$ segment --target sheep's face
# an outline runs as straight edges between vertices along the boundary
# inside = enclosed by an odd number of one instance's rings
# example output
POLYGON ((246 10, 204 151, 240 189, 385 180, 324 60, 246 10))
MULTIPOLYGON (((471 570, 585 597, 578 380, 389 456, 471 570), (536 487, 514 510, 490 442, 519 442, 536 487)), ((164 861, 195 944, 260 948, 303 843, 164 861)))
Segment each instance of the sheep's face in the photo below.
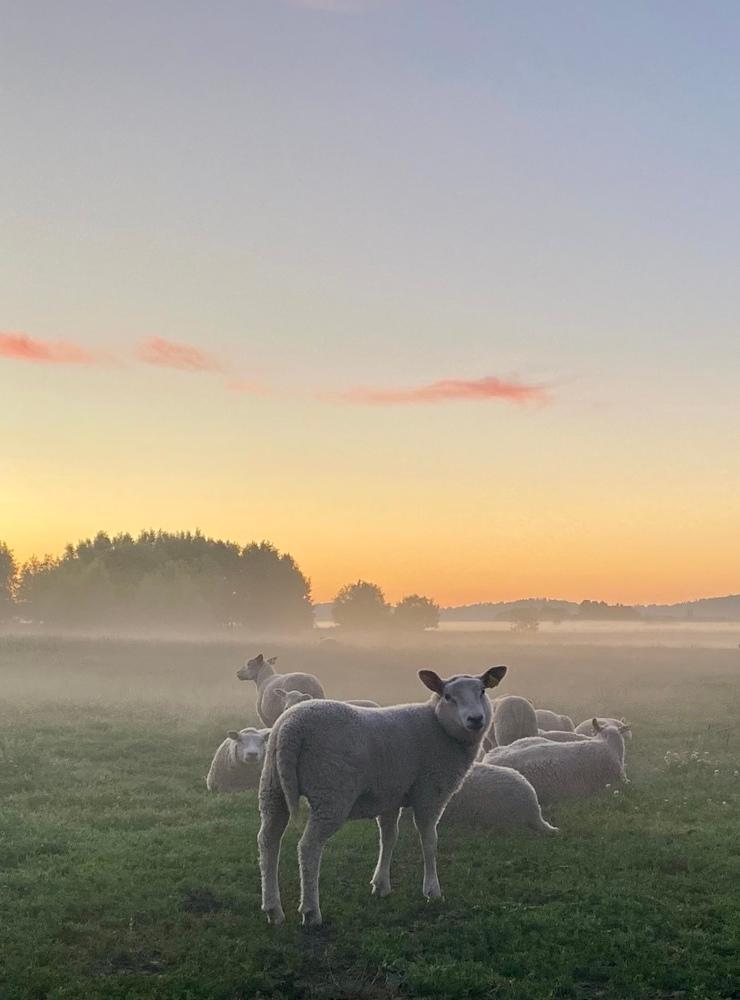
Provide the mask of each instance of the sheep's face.
POLYGON ((294 690, 286 692, 284 703, 285 705, 285 710, 295 705, 305 701, 312 700, 312 695, 299 691, 294 690))
POLYGON ((420 671, 419 676, 423 683, 439 697, 434 710, 438 720, 448 734, 454 738, 465 742, 479 740, 490 726, 492 715, 491 704, 486 694, 487 688, 496 687, 505 674, 507 667, 492 667, 479 677, 464 675, 455 676, 445 681, 432 671, 420 671))
POLYGON ((246 661, 245 665, 237 671, 237 677, 241 680, 256 680, 265 665, 272 667, 276 661, 278 657, 272 657, 266 660, 261 652, 260 654, 246 661))
POLYGON ((254 765, 261 767, 264 759, 266 744, 270 729, 260 730, 248 728, 241 731, 229 731, 228 736, 234 743, 234 751, 235 759, 240 763, 254 765))

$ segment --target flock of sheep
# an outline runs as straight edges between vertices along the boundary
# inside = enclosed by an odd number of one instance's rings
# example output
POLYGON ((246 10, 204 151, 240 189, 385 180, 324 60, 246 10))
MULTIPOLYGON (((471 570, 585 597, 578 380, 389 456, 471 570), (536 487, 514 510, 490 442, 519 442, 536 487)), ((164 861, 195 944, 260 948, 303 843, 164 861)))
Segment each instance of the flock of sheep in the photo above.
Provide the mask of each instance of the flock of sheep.
POLYGON ((541 806, 590 795, 625 778, 625 740, 632 735, 624 720, 591 718, 575 726, 570 717, 535 707, 519 695, 490 699, 486 691, 498 685, 507 672, 506 666, 492 667, 479 676, 460 674, 443 681, 434 671, 420 670, 419 679, 433 694, 426 702, 382 708, 372 700, 338 701, 327 699, 317 677, 304 673, 276 674, 275 661, 259 655, 248 661, 236 675, 257 685, 257 713, 266 728, 230 731, 215 753, 206 781, 209 791, 228 792, 259 789, 261 825, 258 837, 262 883, 262 909, 273 924, 284 920, 278 885, 278 863, 281 838, 290 818, 297 821, 300 796, 309 802, 309 817, 298 846, 301 877, 301 911, 305 925, 320 925, 319 868, 325 842, 350 818, 376 818, 380 834, 380 855, 371 883, 373 893, 383 896, 390 892, 390 864, 402 808, 412 811, 424 859, 423 893, 428 899, 441 895, 436 868, 437 822, 502 831, 525 827, 544 834, 558 831, 542 817, 541 806))

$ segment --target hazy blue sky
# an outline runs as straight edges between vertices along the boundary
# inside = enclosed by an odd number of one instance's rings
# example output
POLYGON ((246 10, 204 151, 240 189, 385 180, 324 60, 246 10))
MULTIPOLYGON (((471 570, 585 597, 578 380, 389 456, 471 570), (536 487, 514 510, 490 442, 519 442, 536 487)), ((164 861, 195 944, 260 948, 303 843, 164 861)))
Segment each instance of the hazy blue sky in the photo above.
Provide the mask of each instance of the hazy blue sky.
POLYGON ((392 592, 420 588, 451 599, 547 594, 657 600, 739 588, 740 441, 738 317, 740 313, 740 4, 438 0, 64 3, 0 2, 0 332, 0 394, 0 534, 24 556, 99 528, 194 527, 244 540, 266 536, 296 554, 323 598, 349 578, 372 576, 392 592), (476 381, 486 377, 547 388, 547 401, 522 404, 503 398, 384 405, 382 394, 451 379, 476 381), (210 359, 197 372, 146 363, 143 344, 152 338, 201 350, 210 359), (64 341, 93 355, 82 365, 26 357, 10 334, 41 344, 64 341))

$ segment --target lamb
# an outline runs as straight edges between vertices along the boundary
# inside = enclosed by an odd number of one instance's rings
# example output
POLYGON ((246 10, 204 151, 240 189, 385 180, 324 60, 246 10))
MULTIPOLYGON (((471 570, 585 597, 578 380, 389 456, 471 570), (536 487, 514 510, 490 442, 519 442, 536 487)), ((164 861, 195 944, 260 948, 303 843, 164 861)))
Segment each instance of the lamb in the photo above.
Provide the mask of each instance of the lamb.
POLYGON ((270 730, 249 727, 240 731, 230 730, 214 755, 206 780, 208 790, 214 792, 233 792, 258 789, 265 753, 265 749, 270 730))
MULTIPOLYGON (((632 733, 631 726, 625 722, 624 718, 620 719, 608 718, 601 717, 596 720, 602 725, 614 725, 618 727, 623 727, 621 730, 625 739, 632 740, 632 733)), ((590 737, 594 735, 593 720, 588 718, 575 727, 575 733, 586 735, 590 737)))
POLYGON ((505 746, 520 738, 538 735, 539 730, 535 710, 531 703, 523 697, 511 695, 496 700, 493 715, 493 723, 492 727, 495 744, 500 747, 505 746))
POLYGON ((480 763, 475 763, 460 788, 448 802, 441 820, 443 826, 460 825, 466 828, 478 827, 490 830, 507 831, 523 826, 540 833, 555 834, 559 830, 543 819, 536 792, 528 780, 512 768, 480 763))
POLYGON ((274 667, 277 657, 272 657, 266 660, 261 652, 245 664, 237 673, 239 680, 253 680, 257 688, 257 713, 265 726, 271 727, 280 715, 284 707, 280 698, 274 694, 276 688, 281 687, 286 690, 297 690, 308 694, 317 699, 324 699, 324 691, 319 681, 314 675, 298 672, 283 674, 275 674, 274 667))
POLYGON ((544 730, 565 731, 574 732, 575 728, 573 721, 569 716, 558 714, 549 710, 541 709, 537 709, 536 712, 537 723, 540 730, 544 730))
POLYGON ((262 884, 262 909, 271 923, 280 924, 284 919, 278 883, 279 848, 289 818, 297 819, 300 795, 306 796, 310 807, 309 818, 298 846, 301 881, 300 911, 305 925, 318 925, 322 922, 319 899, 319 868, 325 843, 349 819, 376 818, 380 834, 380 854, 371 882, 373 893, 383 897, 390 892, 390 862, 398 834, 399 812, 402 806, 412 807, 424 859, 423 894, 429 899, 442 895, 436 870, 437 824, 451 795, 457 790, 473 763, 490 720, 491 708, 485 691, 501 682, 507 667, 491 667, 479 677, 460 675, 444 680, 431 670, 421 670, 418 677, 434 694, 424 703, 369 709, 327 700, 313 700, 295 706, 278 719, 269 742, 259 790, 261 822, 258 838, 262 884))
POLYGON ((543 738, 523 740, 508 746, 494 749, 485 756, 484 763, 513 767, 527 778, 533 786, 542 805, 569 799, 579 798, 594 794, 610 783, 627 780, 624 765, 624 739, 619 727, 611 725, 603 726, 595 718, 592 723, 596 735, 591 739, 561 743, 548 741, 543 738))

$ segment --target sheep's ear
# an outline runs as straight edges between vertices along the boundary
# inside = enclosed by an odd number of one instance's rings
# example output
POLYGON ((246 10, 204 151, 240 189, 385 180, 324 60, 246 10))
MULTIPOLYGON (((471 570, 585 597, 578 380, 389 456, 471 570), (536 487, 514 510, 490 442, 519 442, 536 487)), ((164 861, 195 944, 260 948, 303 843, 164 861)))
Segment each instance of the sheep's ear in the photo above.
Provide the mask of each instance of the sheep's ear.
POLYGON ((507 666, 497 666, 489 668, 479 677, 485 688, 494 688, 499 684, 507 672, 507 666))
POLYGON ((274 665, 277 660, 278 656, 274 656, 269 658, 268 658, 266 662, 270 665, 274 665))
POLYGON ((599 722, 598 718, 592 718, 592 727, 595 733, 602 731, 603 727, 599 722))
POLYGON ((262 653, 258 653, 250 662, 256 664, 262 664, 264 661, 264 657, 262 653))
POLYGON ((266 728, 264 729, 258 730, 259 735, 263 737, 266 741, 268 739, 270 734, 271 730, 270 728, 266 728))
POLYGON ((274 693, 278 695, 282 700, 286 699, 288 692, 283 687, 277 687, 273 689, 274 693))
POLYGON ((618 726, 618 731, 621 733, 630 732, 631 728, 630 724, 625 723, 623 719, 622 722, 618 726))
POLYGON ((420 670, 417 674, 424 685, 439 696, 443 694, 445 683, 438 675, 437 673, 431 670, 420 670))
POLYGON ((229 738, 236 741, 239 741, 240 735, 239 731, 229 730, 226 735, 229 738))

